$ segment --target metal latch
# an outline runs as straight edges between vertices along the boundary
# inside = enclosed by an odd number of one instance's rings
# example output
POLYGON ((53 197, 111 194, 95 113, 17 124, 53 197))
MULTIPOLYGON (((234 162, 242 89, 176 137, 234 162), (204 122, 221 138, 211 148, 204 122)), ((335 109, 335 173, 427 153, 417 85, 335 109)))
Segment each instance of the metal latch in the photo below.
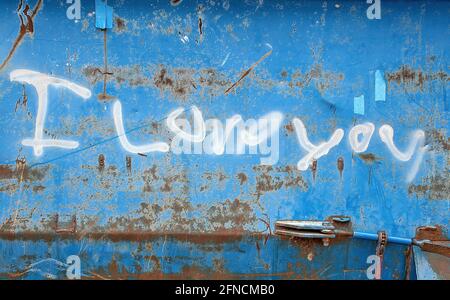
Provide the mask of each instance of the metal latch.
POLYGON ((335 228, 330 222, 326 221, 308 221, 286 220, 280 220, 275 223, 275 234, 288 236, 292 236, 302 238, 318 238, 320 239, 335 238, 334 232, 335 228))

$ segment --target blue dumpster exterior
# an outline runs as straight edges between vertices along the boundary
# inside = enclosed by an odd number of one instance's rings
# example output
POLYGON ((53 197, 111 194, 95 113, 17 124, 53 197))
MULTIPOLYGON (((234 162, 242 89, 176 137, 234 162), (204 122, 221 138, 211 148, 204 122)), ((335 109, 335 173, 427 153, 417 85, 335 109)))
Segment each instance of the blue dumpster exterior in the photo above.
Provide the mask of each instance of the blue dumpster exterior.
MULTIPOLYGON (((366 279, 367 257, 375 253, 375 241, 336 239, 326 246, 320 241, 283 238, 273 235, 274 221, 284 219, 323 220, 332 215, 350 216, 354 230, 412 238, 418 226, 437 226, 448 239, 450 181, 448 71, 450 1, 380 1, 380 17, 372 15, 376 9, 364 1, 149 1, 107 1, 112 13, 96 11, 95 1, 3 1, 0 5, 0 64, 0 140, 0 279, 66 278, 64 263, 69 255, 79 255, 83 279, 366 279), (263 140, 252 143, 251 121, 241 151, 231 146, 220 152, 209 129, 200 141, 187 141, 177 149, 175 127, 169 121, 178 108, 178 119, 186 118, 187 123, 203 118, 205 124, 222 127, 236 115, 257 123, 263 140), (266 140, 258 121, 268 116, 275 117, 266 140), (40 138, 38 108, 44 108, 44 97, 48 102, 40 138), (113 28, 96 28, 97 18, 110 20, 113 28), (159 151, 149 151, 151 143, 160 143, 159 151)), ((405 279, 406 246, 388 244, 383 265, 383 279, 405 279)), ((199 128, 192 124, 192 140, 199 128)))

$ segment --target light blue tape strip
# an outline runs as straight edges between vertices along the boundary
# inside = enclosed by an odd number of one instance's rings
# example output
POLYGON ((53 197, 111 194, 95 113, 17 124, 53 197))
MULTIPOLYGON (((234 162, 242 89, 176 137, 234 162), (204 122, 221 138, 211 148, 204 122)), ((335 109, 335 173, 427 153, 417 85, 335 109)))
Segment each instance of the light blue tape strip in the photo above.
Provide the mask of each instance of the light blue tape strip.
POLYGON ((112 28, 113 11, 112 7, 108 6, 106 0, 96 0, 95 3, 96 26, 96 28, 103 29, 112 28))
POLYGON ((386 84, 384 79, 383 74, 380 70, 376 70, 375 75, 375 101, 385 101, 386 95, 386 84))
POLYGON ((364 115, 365 111, 364 102, 364 95, 360 95, 362 96, 354 97, 354 113, 357 114, 364 115))

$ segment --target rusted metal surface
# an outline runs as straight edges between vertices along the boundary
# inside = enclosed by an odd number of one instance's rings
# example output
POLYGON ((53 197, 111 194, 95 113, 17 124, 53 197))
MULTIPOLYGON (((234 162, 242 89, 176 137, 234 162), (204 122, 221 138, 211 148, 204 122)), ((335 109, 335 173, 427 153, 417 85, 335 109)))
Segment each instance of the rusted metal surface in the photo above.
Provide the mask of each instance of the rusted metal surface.
MULTIPOLYGON (((28 247, 33 244, 32 249, 15 257, 3 257, 0 279, 47 279, 50 274, 56 278, 65 278, 65 269, 61 266, 68 255, 78 255, 83 262, 82 279, 106 280, 111 279, 366 279, 365 257, 373 251, 373 245, 364 241, 346 243, 331 241, 330 246, 325 247, 318 241, 271 237, 265 242, 265 235, 193 234, 143 235, 139 233, 112 233, 108 234, 53 235, 43 236, 21 235, 2 240, 3 250, 7 253, 19 247, 28 247), (337 261, 335 253, 341 253, 337 261)), ((402 272, 394 271, 403 269, 403 261, 395 257, 402 250, 393 248, 391 252, 393 257, 387 257, 386 262, 394 272, 392 278, 402 278, 402 272)))
MULTIPOLYGON (((303 241, 275 238, 272 234, 275 219, 323 219, 331 215, 349 215, 356 230, 371 232, 385 231, 391 236, 413 237, 418 226, 438 225, 442 239, 448 239, 450 185, 448 71, 448 40, 441 37, 448 29, 449 1, 382 1, 382 19, 368 19, 369 4, 364 1, 228 1, 108 1, 114 10, 113 29, 100 30, 95 27, 95 1, 80 1, 80 18, 69 19, 69 4, 54 1, 22 0, 0 3, 1 35, 0 58, 0 240, 2 277, 33 277, 26 267, 53 253, 42 250, 44 243, 69 255, 71 250, 86 245, 93 248, 84 254, 86 259, 104 250, 109 260, 90 260, 84 278, 365 278, 366 256, 374 253, 375 244, 336 238, 326 247, 303 241), (182 139, 169 121, 172 113, 179 109, 177 128, 194 132, 199 118, 192 106, 200 111, 206 134, 199 143, 182 139), (221 149, 212 128, 224 131, 238 114, 244 124, 234 144, 221 149), (253 124, 264 127, 264 116, 282 116, 274 131, 258 127, 257 134, 270 133, 270 138, 254 139, 253 124), (147 151, 149 143, 166 143, 168 151, 147 151), (39 119, 44 95, 48 101, 43 120, 39 119), (61 144, 40 147, 40 139, 61 144), (31 253, 17 254, 25 244, 31 253), (38 125, 43 123, 42 136, 37 139, 38 125), (155 253, 139 248, 158 248, 155 253), (56 77, 47 87, 42 83, 56 77), (365 148, 363 136, 369 140, 365 148)), ((403 247, 387 245, 382 278, 405 278, 403 247)))

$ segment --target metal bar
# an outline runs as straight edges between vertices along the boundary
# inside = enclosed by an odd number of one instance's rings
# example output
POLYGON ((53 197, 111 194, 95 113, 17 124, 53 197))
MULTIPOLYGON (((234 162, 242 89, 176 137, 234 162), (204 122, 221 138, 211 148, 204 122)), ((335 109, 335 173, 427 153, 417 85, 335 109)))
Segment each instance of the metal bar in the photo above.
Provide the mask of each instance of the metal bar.
MULTIPOLYGON (((354 233, 353 231, 353 237, 356 238, 364 239, 369 240, 374 240, 374 241, 378 240, 378 234, 359 232, 355 231, 354 233)), ((412 243, 412 239, 408 238, 404 238, 388 236, 388 242, 398 244, 407 245, 411 245, 412 243)))

